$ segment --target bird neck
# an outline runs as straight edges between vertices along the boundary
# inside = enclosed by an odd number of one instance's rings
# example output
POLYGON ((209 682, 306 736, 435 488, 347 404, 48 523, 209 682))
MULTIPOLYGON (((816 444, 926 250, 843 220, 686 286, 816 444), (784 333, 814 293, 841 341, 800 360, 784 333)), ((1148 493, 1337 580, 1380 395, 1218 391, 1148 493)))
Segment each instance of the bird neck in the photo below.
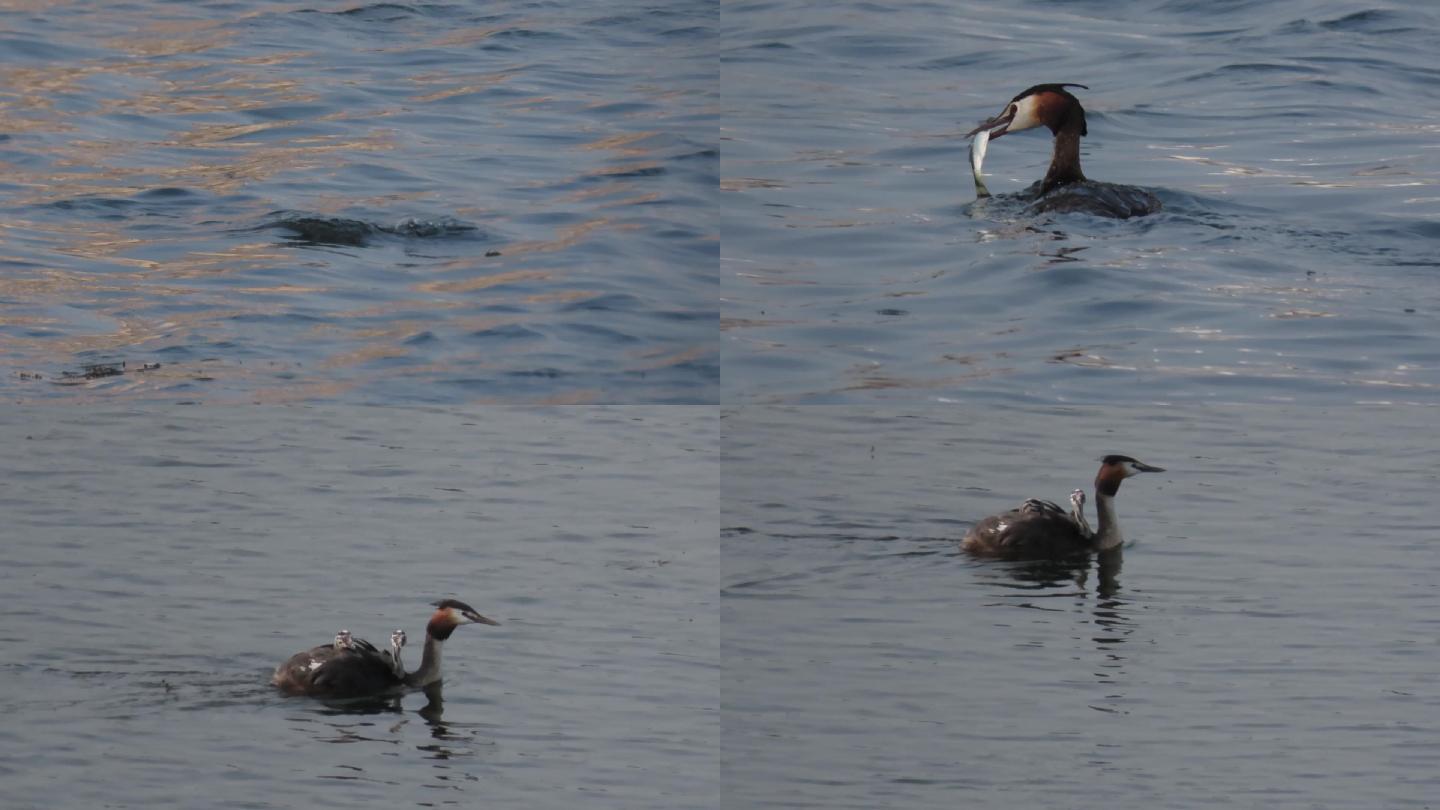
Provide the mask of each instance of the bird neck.
POLYGON ((421 661, 419 668, 405 677, 406 685, 414 687, 424 687, 440 681, 441 653, 443 642, 432 635, 427 633, 421 661))
POLYGON ((1096 505, 1098 520, 1098 528, 1093 543, 1095 548, 1102 551, 1119 547, 1123 541, 1113 503, 1113 495, 1107 494, 1097 485, 1096 494, 1096 505))
POLYGON ((1085 127, 1083 115, 1072 115, 1055 131, 1052 161, 1042 182, 1040 193, 1044 194, 1060 186, 1085 180, 1080 165, 1080 140, 1085 127))

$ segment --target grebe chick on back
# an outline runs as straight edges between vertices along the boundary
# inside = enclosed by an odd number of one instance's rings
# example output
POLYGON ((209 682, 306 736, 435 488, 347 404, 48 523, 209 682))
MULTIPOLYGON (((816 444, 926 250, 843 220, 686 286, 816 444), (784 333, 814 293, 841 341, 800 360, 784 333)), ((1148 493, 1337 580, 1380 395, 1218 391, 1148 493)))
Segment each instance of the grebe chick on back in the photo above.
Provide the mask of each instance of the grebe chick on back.
POLYGON ((437 607, 426 625, 426 639, 420 667, 411 673, 406 674, 400 661, 400 649, 405 645, 405 633, 398 630, 391 635, 392 651, 381 652, 368 642, 342 630, 331 644, 319 646, 293 656, 275 669, 271 683, 286 693, 336 699, 375 696, 409 687, 420 688, 441 681, 440 660, 441 646, 460 625, 472 623, 499 625, 458 600, 447 599, 432 603, 437 607))
POLYGON ((1010 101, 1002 113, 983 122, 964 137, 971 137, 983 133, 976 143, 976 152, 972 153, 972 166, 980 196, 989 196, 978 174, 986 143, 1007 134, 1043 126, 1050 129, 1054 137, 1054 149, 1050 165, 1043 179, 1023 192, 1034 200, 1029 207, 1033 212, 1079 212, 1121 219, 1155 213, 1161 209, 1160 200, 1144 188, 1091 181, 1084 176, 1080 166, 1080 138, 1088 134, 1084 110, 1079 101, 1066 87, 1089 88, 1078 84, 1041 84, 1028 88, 1010 101))
POLYGON ((398 678, 403 678, 405 673, 403 664, 401 660, 401 651, 405 645, 407 640, 407 635, 403 630, 397 629, 391 633, 391 642, 392 648, 390 652, 392 667, 398 678))
POLYGON ((1104 458, 1094 481, 1098 522, 1098 529, 1092 532, 1083 514, 1084 494, 1078 490, 1071 494, 1072 512, 1068 513, 1052 502, 1032 498, 1027 500, 1018 508, 982 519, 970 529, 962 541, 962 548, 972 553, 1007 556, 1063 556, 1092 551, 1103 551, 1119 547, 1123 541, 1114 508, 1113 501, 1123 480, 1143 472, 1164 472, 1163 468, 1148 465, 1124 455, 1109 455, 1104 458))

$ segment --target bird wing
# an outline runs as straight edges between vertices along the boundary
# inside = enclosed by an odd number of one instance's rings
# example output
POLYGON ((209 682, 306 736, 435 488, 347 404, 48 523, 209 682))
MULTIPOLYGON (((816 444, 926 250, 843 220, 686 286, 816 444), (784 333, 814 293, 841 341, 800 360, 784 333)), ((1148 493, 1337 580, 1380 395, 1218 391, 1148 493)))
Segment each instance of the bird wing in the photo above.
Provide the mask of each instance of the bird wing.
POLYGON ((1029 499, 1015 509, 983 519, 974 526, 967 535, 964 545, 974 551, 1005 554, 1016 553, 1033 553, 1044 554, 1069 553, 1086 547, 1087 539, 1068 512, 1052 502, 1039 499, 1029 499))
POLYGON ((316 690, 341 697, 350 697, 375 694, 398 685, 400 682, 389 659, 378 652, 352 650, 342 651, 322 664, 315 673, 311 682, 316 690))

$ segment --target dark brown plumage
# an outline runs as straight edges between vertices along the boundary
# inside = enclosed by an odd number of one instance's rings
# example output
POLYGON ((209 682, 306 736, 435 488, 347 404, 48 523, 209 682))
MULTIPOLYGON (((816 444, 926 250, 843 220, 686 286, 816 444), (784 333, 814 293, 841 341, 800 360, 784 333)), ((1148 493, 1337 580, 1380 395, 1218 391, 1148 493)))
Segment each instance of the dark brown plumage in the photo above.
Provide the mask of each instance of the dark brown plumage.
POLYGON ((1162 204, 1151 192, 1139 187, 1089 181, 1080 167, 1080 139, 1088 134, 1085 112, 1078 98, 1064 88, 1069 87, 1087 88, 1083 84, 1051 84, 1034 85, 1014 97, 1001 114, 983 122, 965 137, 987 130, 991 141, 1010 133, 1043 126, 1050 130, 1054 138, 1052 158, 1044 178, 1025 192, 1035 200, 1031 207, 1035 212, 1080 212, 1117 218, 1146 215, 1160 210, 1162 204))
POLYGON ((319 646, 293 656, 275 669, 271 683, 289 694, 338 699, 375 696, 412 687, 423 687, 440 681, 440 646, 461 624, 476 623, 495 625, 500 623, 481 615, 462 601, 447 599, 433 603, 436 609, 427 623, 425 645, 420 668, 406 675, 394 654, 380 651, 362 639, 356 639, 319 646))
POLYGON ((318 646, 293 656, 278 667, 272 681, 275 686, 290 694, 302 694, 320 697, 342 698, 375 695, 403 687, 403 681, 395 672, 393 663, 388 654, 379 652, 368 642, 358 639, 352 649, 338 649, 332 645, 318 646))
POLYGON ((966 534, 961 543, 962 548, 971 553, 1000 556, 1058 557, 1117 547, 1123 542, 1112 503, 1124 479, 1143 472, 1160 472, 1164 470, 1121 455, 1108 455, 1103 459, 1094 481, 1098 522, 1097 531, 1091 532, 1083 517, 1083 494, 1072 495, 1073 513, 1067 513, 1052 502, 1032 498, 1015 509, 979 520, 966 534))

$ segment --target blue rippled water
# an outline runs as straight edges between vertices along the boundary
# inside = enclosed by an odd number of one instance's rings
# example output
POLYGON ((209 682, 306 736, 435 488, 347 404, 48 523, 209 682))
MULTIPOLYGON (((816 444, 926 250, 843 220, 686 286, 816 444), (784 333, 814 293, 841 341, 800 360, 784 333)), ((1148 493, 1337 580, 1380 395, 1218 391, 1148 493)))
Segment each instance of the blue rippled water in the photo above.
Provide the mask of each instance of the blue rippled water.
POLYGON ((515 3, 145 3, 9 6, 0 13, 0 206, 0 392, 11 397, 129 396, 214 402, 339 400, 375 403, 479 401, 712 402, 718 389, 715 192, 718 172, 714 4, 515 3))
MULTIPOLYGON (((722 330, 726 401, 805 403, 914 401, 1029 402, 1174 401, 1440 402, 1440 285, 1436 281, 1440 213, 1436 47, 1440 45, 1440 15, 1428 7, 1307 0, 1213 4, 1015 2, 913 3, 898 9, 867 3, 735 3, 723 18, 722 330), (1117 223, 1079 214, 1030 217, 974 201, 964 133, 1030 84, 1081 82, 1090 135, 1082 142, 1083 165, 1090 178, 1150 187, 1165 203, 1160 215, 1117 223)), ((1049 134, 1039 129, 992 143, 985 167, 991 192, 1012 194, 1042 176, 1050 154, 1049 134)))

